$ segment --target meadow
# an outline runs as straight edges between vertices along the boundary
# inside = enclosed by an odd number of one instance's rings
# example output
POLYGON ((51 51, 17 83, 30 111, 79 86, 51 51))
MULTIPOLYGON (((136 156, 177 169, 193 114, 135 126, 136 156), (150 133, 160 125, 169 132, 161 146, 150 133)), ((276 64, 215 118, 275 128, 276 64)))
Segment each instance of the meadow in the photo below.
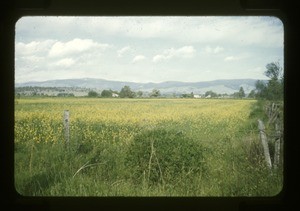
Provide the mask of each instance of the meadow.
POLYGON ((93 98, 22 98, 15 101, 15 155, 14 177, 16 191, 22 195, 31 196, 274 196, 280 192, 283 184, 282 167, 270 172, 266 167, 258 138, 257 121, 254 111, 255 100, 220 99, 115 99, 93 98), (70 111, 70 141, 66 144, 63 120, 64 109, 70 111))

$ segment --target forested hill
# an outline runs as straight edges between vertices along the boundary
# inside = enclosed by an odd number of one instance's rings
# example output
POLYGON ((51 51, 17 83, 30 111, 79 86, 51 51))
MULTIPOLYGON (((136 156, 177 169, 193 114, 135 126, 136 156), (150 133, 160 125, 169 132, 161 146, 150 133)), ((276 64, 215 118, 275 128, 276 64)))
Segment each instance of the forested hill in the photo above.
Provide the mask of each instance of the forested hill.
POLYGON ((120 81, 114 81, 101 79, 87 78, 83 78, 81 79, 70 79, 52 80, 35 82, 17 83, 15 85, 16 88, 21 87, 56 87, 75 88, 93 89, 100 90, 109 89, 119 91, 125 86, 129 86, 132 90, 137 91, 150 92, 154 89, 159 89, 162 94, 168 94, 175 93, 180 94, 189 93, 202 94, 207 91, 211 91, 222 94, 231 94, 238 91, 240 87, 243 87, 245 93, 249 93, 251 90, 255 89, 255 85, 256 79, 239 79, 217 80, 212 81, 190 82, 169 81, 158 83, 140 83, 120 81))

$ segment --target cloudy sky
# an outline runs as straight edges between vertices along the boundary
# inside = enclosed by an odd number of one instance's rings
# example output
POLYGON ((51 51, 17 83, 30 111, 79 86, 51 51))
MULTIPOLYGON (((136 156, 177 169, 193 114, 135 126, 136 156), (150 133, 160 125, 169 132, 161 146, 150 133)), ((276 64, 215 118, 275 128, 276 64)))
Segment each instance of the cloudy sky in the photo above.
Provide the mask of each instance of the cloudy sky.
POLYGON ((282 22, 274 17, 148 17, 23 17, 16 23, 15 46, 15 82, 42 81, 56 79, 79 78, 96 78, 137 82, 183 81, 189 82, 204 81, 220 79, 238 79, 242 78, 265 79, 264 73, 266 64, 279 61, 283 65, 283 44, 284 31, 282 22))

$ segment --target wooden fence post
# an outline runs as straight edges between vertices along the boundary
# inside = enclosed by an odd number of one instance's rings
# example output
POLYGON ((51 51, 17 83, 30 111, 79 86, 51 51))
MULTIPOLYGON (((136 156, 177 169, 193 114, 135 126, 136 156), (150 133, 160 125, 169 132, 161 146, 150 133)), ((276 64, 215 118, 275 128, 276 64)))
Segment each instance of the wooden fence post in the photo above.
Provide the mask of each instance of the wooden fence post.
POLYGON ((281 138, 281 133, 280 128, 278 122, 276 122, 275 124, 276 136, 275 141, 274 160, 274 168, 276 169, 279 164, 280 158, 280 154, 281 138))
POLYGON ((70 135, 69 128, 69 121, 70 123, 69 118, 70 114, 69 116, 69 110, 64 110, 64 124, 65 136, 65 140, 66 144, 69 144, 70 135))
POLYGON ((267 141, 267 137, 265 133, 265 127, 262 121, 260 120, 258 120, 258 128, 260 133, 260 137, 263 147, 265 159, 267 164, 270 169, 272 168, 272 165, 270 156, 269 149, 267 141))

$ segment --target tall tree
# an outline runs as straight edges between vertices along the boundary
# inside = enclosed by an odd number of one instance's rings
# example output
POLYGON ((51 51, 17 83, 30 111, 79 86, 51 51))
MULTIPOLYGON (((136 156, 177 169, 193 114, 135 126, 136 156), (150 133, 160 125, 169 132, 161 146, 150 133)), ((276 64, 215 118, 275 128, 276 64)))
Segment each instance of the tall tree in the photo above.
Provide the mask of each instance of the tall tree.
POLYGON ((135 96, 135 92, 133 92, 129 86, 125 86, 121 89, 119 97, 120 96, 122 98, 134 98, 135 96))
POLYGON ((251 90, 251 91, 248 96, 248 98, 255 98, 255 90, 251 90))
POLYGON ((95 91, 89 91, 88 93, 88 97, 98 97, 98 93, 95 91))
POLYGON ((238 97, 241 98, 245 97, 245 93, 243 87, 240 87, 238 94, 238 97))
POLYGON ((101 93, 101 97, 112 97, 112 90, 103 90, 101 93))
POLYGON ((138 91, 136 94, 138 98, 139 96, 139 98, 143 96, 143 92, 142 91, 138 91))
POLYGON ((269 78, 274 81, 278 81, 282 79, 283 78, 283 74, 282 67, 281 67, 279 62, 273 62, 266 65, 266 67, 267 71, 266 69, 265 74, 268 78, 269 78))
POLYGON ((283 100, 284 84, 283 79, 284 81, 283 72, 283 68, 281 67, 279 62, 273 62, 268 64, 267 63, 266 68, 265 75, 270 79, 267 84, 265 88, 260 84, 257 84, 261 86, 256 88, 264 88, 263 95, 260 97, 262 97, 269 100, 283 100))
POLYGON ((209 97, 207 96, 211 95, 209 96, 213 98, 217 97, 217 93, 214 92, 210 90, 211 91, 206 91, 205 93, 205 97, 209 97))
POLYGON ((161 95, 159 90, 157 89, 153 89, 150 95, 150 97, 157 97, 161 95))
POLYGON ((271 100, 278 100, 283 99, 283 90, 284 92, 283 82, 284 78, 283 77, 283 68, 280 66, 279 62, 271 63, 266 66, 267 70, 265 71, 265 75, 270 78, 270 79, 268 83, 268 93, 267 98, 271 100))
POLYGON ((258 82, 257 80, 255 84, 256 90, 256 98, 262 99, 266 98, 267 94, 267 85, 268 84, 264 83, 264 81, 258 80, 258 82))

